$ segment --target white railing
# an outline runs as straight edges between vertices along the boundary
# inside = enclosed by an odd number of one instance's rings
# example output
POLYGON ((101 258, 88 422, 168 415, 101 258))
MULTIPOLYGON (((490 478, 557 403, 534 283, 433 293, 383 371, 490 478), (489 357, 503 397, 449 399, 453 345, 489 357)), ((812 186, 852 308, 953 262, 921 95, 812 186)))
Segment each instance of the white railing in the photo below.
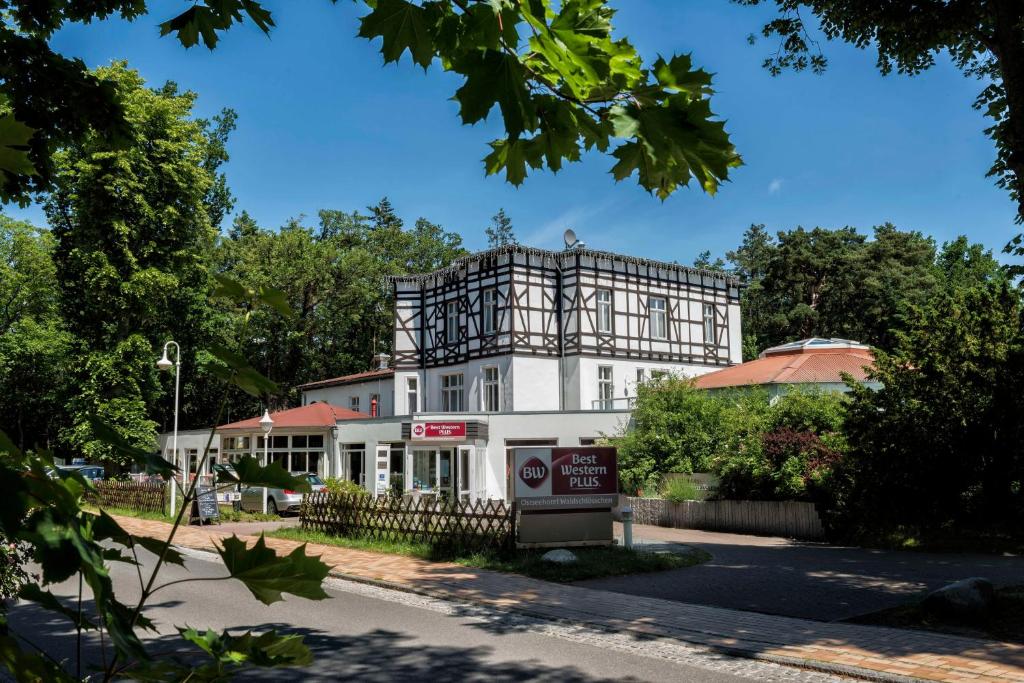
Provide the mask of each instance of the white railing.
POLYGON ((592 400, 590 409, 595 411, 602 410, 631 410, 635 407, 636 397, 622 397, 624 398, 602 399, 592 400))

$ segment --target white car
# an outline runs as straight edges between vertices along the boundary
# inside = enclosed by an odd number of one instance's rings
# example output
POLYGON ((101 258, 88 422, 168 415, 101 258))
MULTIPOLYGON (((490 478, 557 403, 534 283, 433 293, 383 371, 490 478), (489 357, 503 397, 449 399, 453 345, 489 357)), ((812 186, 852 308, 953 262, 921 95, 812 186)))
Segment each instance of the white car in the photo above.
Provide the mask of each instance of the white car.
MULTIPOLYGON (((304 494, 290 489, 267 488, 267 513, 280 514, 286 512, 298 512, 301 505, 304 494)), ((262 497, 263 487, 253 487, 244 488, 241 495, 241 506, 244 511, 262 512, 262 497)), ((325 488, 324 482, 316 475, 311 473, 295 475, 304 478, 309 482, 312 491, 318 491, 325 488)))

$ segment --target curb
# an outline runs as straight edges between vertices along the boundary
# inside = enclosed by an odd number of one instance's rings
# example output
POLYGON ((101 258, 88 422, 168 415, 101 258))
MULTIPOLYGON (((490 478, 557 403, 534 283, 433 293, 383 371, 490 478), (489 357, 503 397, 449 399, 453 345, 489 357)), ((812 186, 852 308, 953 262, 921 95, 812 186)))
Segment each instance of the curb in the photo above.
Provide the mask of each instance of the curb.
MULTIPOLYGON (((834 664, 817 660, 755 652, 747 649, 715 646, 692 642, 678 635, 659 634, 655 637, 681 642, 700 651, 722 654, 833 675, 843 676, 878 683, 918 683, 924 679, 883 672, 849 665, 834 664)), ((454 596, 442 590, 429 589, 382 579, 350 574, 331 568, 328 573, 330 577, 389 590, 428 597, 449 602, 480 606, 493 610, 514 613, 545 621, 566 625, 581 626, 608 633, 631 632, 650 638, 652 634, 627 628, 618 630, 591 621, 579 621, 566 618, 555 617, 520 606, 497 606, 482 600, 475 600, 454 596)), ((182 545, 179 546, 207 552, 217 552, 213 546, 197 547, 182 545)))

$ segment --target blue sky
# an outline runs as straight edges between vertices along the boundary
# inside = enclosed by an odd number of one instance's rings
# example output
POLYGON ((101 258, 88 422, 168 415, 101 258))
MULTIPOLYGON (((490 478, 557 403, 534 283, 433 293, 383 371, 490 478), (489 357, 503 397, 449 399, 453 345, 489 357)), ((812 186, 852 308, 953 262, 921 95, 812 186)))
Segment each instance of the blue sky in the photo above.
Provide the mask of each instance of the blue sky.
MULTIPOLYGON (((629 36, 644 56, 692 52, 695 63, 716 74, 713 109, 725 120, 745 163, 713 199, 691 186, 663 203, 630 181, 613 182, 610 158, 595 153, 557 174, 534 172, 518 190, 497 176, 485 177, 481 161, 489 141, 498 136, 499 112, 475 128, 460 125, 451 96, 460 81, 434 67, 426 75, 405 58, 400 65, 383 66, 377 44, 356 37, 361 4, 308 0, 304 2, 269 2, 279 26, 269 39, 249 24, 230 30, 214 53, 200 47, 186 51, 172 38, 157 38, 158 15, 130 24, 116 20, 66 28, 53 39, 57 49, 95 66, 124 58, 154 86, 170 79, 199 93, 198 114, 209 115, 227 106, 239 113, 238 129, 230 141, 229 183, 237 199, 237 210, 246 209, 266 228, 301 214, 312 216, 321 208, 360 210, 386 194, 409 225, 420 215, 462 234, 469 249, 482 248, 488 219, 502 206, 512 218, 520 241, 539 247, 560 247, 562 230, 570 226, 592 247, 688 263, 705 248, 718 255, 735 246, 749 223, 765 223, 772 231, 804 225, 869 227, 887 221, 934 236, 939 243, 963 233, 997 251, 1016 232, 1012 202, 984 176, 995 152, 982 132, 987 121, 969 107, 980 88, 945 62, 916 78, 878 75, 873 53, 838 44, 824 45, 831 62, 827 75, 789 74, 774 79, 761 69, 762 57, 774 46, 763 40, 752 48, 745 39, 762 25, 766 13, 720 0, 617 0, 616 32, 629 36)), ((41 210, 6 208, 10 214, 43 222, 41 210)), ((164 3, 153 3, 161 11, 175 11, 164 3)))

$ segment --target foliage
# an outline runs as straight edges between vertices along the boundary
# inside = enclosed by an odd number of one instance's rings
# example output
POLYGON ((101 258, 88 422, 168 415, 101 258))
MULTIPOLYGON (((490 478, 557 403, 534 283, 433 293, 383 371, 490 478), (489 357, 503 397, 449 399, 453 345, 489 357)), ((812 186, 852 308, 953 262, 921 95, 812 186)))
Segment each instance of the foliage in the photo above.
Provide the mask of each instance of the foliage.
MULTIPOLYGON (((393 306, 391 287, 384 281, 387 276, 434 270, 465 254, 460 237, 421 217, 409 231, 386 197, 370 210, 373 217, 333 210, 320 211, 317 229, 306 226, 301 219, 291 220, 277 232, 261 228, 246 214, 241 215, 227 238, 220 241, 213 253, 213 269, 253 288, 281 282, 284 298, 296 315, 283 323, 270 311, 256 311, 250 321, 254 341, 245 348, 245 355, 265 375, 277 381, 279 388, 269 396, 270 405, 282 407, 298 403, 297 384, 365 370, 372 355, 390 349, 393 306)), ((262 410, 257 400, 235 395, 230 405, 229 415, 251 415, 262 410)), ((226 306, 221 313, 224 320, 235 320, 239 312, 226 306)))
POLYGON ((704 497, 690 478, 679 476, 677 477, 666 477, 660 491, 661 497, 672 502, 680 502, 696 500, 700 500, 704 497))
POLYGON ((30 582, 34 578, 25 567, 31 560, 31 550, 27 544, 9 541, 4 535, 0 533, 0 612, 5 610, 9 601, 17 597, 23 586, 30 582))
POLYGON ((365 488, 350 480, 336 477, 328 477, 323 480, 326 488, 330 492, 334 494, 363 495, 369 495, 369 493, 365 488))
MULTIPOLYGON (((294 635, 200 632, 190 628, 178 629, 183 639, 206 655, 208 662, 153 656, 140 636, 138 630, 155 628, 144 612, 153 594, 178 581, 158 584, 159 572, 164 563, 184 564, 184 558, 172 546, 177 530, 196 496, 197 479, 188 486, 168 537, 163 541, 129 535, 107 512, 94 513, 83 509, 83 497, 94 485, 76 472, 55 471, 54 462, 44 453, 22 452, 0 431, 0 486, 5 492, 0 509, 0 532, 13 543, 27 543, 42 574, 22 586, 18 596, 71 621, 76 629, 79 653, 83 631, 101 629, 113 648, 103 662, 102 678, 129 677, 151 680, 177 680, 198 677, 218 681, 245 665, 268 667, 305 664, 311 659, 309 649, 294 635), (158 557, 145 580, 141 564, 138 572, 140 597, 134 606, 118 601, 108 563, 118 561, 138 564, 138 546, 158 557), (91 593, 95 618, 83 616, 80 590, 77 609, 70 609, 45 587, 76 577, 91 593)), ((213 580, 239 580, 265 605, 280 599, 285 592, 311 599, 327 597, 320 585, 328 569, 318 558, 307 556, 302 546, 283 558, 267 548, 262 538, 250 548, 235 536, 223 541, 220 552, 229 574, 213 580)), ((19 634, 11 631, 4 618, 0 632, 0 665, 21 679, 65 681, 81 679, 83 661, 71 662, 76 674, 19 634)), ((174 472, 174 466, 123 436, 94 416, 90 422, 97 439, 147 473, 167 477, 174 472)), ((293 478, 273 467, 263 468, 247 456, 236 464, 233 483, 281 486, 308 491, 306 480, 293 478)), ((223 278, 219 293, 250 311, 259 306, 270 306, 288 313, 277 291, 251 289, 223 278)), ((222 375, 228 386, 272 385, 241 359, 234 359, 222 375)), ((209 456, 212 431, 197 467, 202 470, 209 456)), ((219 421, 226 397, 226 389, 215 419, 219 421)))
MULTIPOLYGON (((765 391, 758 388, 713 392, 696 389, 688 379, 670 378, 640 386, 632 426, 618 438, 620 476, 624 492, 661 490, 666 497, 682 478, 673 478, 662 484, 664 474, 713 471, 719 478, 718 494, 726 498, 776 500, 816 498, 820 488, 831 486, 832 470, 846 446, 842 431, 847 400, 839 394, 795 389, 770 402, 765 391)), ((690 491, 680 490, 679 495, 689 495, 690 491)))
POLYGON ((502 207, 492 218, 492 223, 484 230, 488 240, 488 248, 494 248, 509 245, 517 244, 511 219, 506 214, 502 207))
POLYGON ((771 236, 762 224, 749 226, 738 249, 726 253, 734 273, 748 283, 741 297, 744 360, 752 360, 766 347, 813 336, 847 338, 882 348, 892 348, 900 331, 906 328, 909 311, 924 304, 943 289, 1005 278, 1000 265, 987 250, 960 237, 937 248, 933 241, 918 232, 902 231, 887 223, 874 228, 872 240, 850 227, 835 230, 798 228, 771 236))
MULTIPOLYGON (((223 160, 223 131, 212 131, 208 122, 191 118, 196 95, 179 92, 172 83, 155 90, 148 88, 137 73, 118 63, 95 72, 115 90, 133 133, 114 144, 98 132, 88 132, 52 155, 53 189, 44 206, 57 243, 53 253, 62 319, 73 340, 70 347, 77 359, 69 368, 71 383, 80 389, 69 404, 70 424, 64 431, 65 446, 95 459, 119 461, 115 454, 93 435, 87 416, 97 413, 137 445, 150 447, 156 439, 148 406, 155 406, 165 392, 152 363, 165 339, 172 337, 184 348, 183 366, 195 370, 197 348, 209 343, 209 273, 203 257, 212 249, 215 233, 209 215, 223 210, 226 198, 214 191, 218 182, 217 167, 223 160)), ((215 395, 208 382, 192 384, 201 396, 215 395)), ((190 390, 183 401, 186 411, 193 412, 190 390)))
MULTIPOLYGON (((490 143, 492 150, 484 161, 487 174, 504 172, 508 181, 519 185, 530 168, 558 171, 565 162, 579 161, 584 151, 610 152, 617 160, 611 171, 618 181, 637 173, 640 185, 664 198, 694 178, 702 189, 712 194, 740 161, 723 126, 710 111, 711 75, 692 66, 689 56, 660 57, 647 65, 628 39, 612 37, 613 11, 606 0, 528 0, 440 0, 421 4, 407 0, 363 0, 370 13, 361 18, 359 36, 380 41, 385 63, 397 62, 407 50, 412 61, 426 70, 433 62, 462 81, 455 94, 461 120, 470 125, 485 119, 496 105, 500 111, 506 136, 490 143)), ((46 189, 53 175, 51 156, 58 148, 79 143, 84 135, 98 134, 112 141, 139 134, 140 125, 126 112, 115 85, 105 74, 88 72, 82 62, 59 55, 50 43, 55 32, 69 23, 90 24, 116 14, 129 21, 148 16, 151 5, 143 0, 68 0, 57 4, 11 0, 0 22, 0 42, 4 47, 4 60, 0 67, 0 94, 9 105, 0 109, 0 201, 27 201, 31 192, 46 189)), ((200 43, 213 50, 225 30, 249 20, 267 34, 276 25, 272 15, 259 0, 202 0, 160 24, 160 35, 173 34, 186 49, 200 43)))
POLYGON ((878 353, 877 377, 884 385, 878 393, 856 389, 846 428, 851 453, 840 470, 843 485, 840 496, 830 505, 832 526, 855 537, 904 527, 928 536, 951 528, 1018 533, 1024 523, 1024 455, 1021 413, 1024 408, 1024 339, 1022 332, 1020 292, 998 281, 950 289, 914 312, 912 323, 893 353, 878 353))

